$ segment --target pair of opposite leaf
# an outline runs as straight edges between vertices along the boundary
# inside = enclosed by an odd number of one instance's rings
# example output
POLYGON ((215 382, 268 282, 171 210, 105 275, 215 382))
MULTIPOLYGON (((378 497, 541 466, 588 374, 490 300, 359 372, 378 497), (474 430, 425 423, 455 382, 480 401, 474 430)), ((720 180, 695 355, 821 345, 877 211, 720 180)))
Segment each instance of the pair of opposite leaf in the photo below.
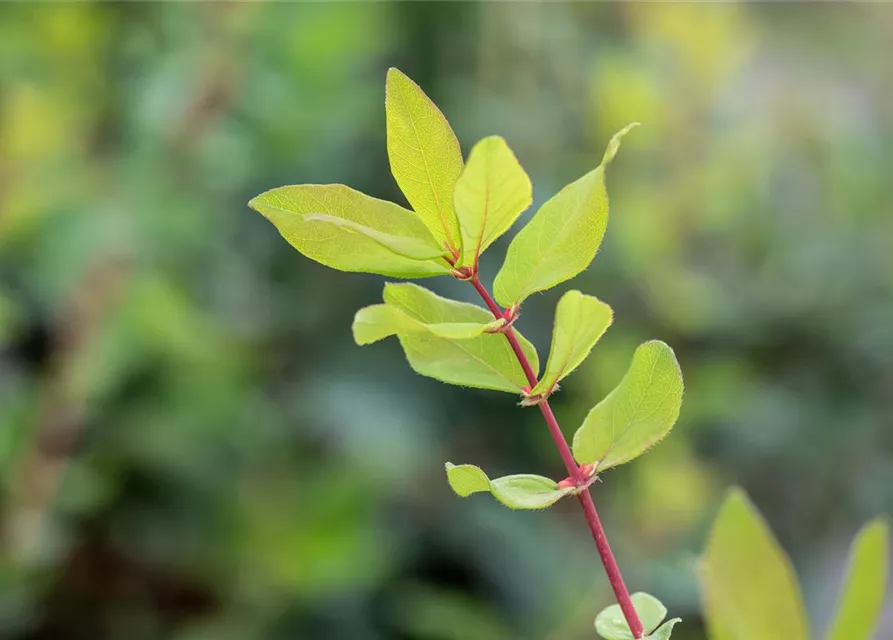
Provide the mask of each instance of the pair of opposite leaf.
MULTIPOLYGON (((403 277, 423 277, 461 273, 463 267, 476 274, 479 255, 514 224, 533 199, 530 180, 503 139, 489 136, 474 146, 465 165, 457 139, 443 114, 415 83, 396 69, 389 70, 386 85, 387 146, 392 173, 414 211, 370 197, 342 185, 297 185, 273 189, 253 199, 249 204, 270 220, 288 242, 309 258, 336 269, 403 277)), ((596 298, 571 290, 558 303, 551 349, 543 377, 532 389, 506 338, 497 334, 506 321, 477 306, 445 299, 421 287, 409 283, 385 285, 383 303, 359 310, 352 329, 358 344, 368 344, 396 334, 414 371, 448 383, 524 394, 531 403, 547 397, 580 364, 613 320, 611 308, 596 298)), ((607 226, 608 204, 604 172, 630 125, 611 138, 601 164, 547 201, 512 241, 493 287, 496 300, 506 308, 517 309, 528 296, 569 280, 586 268, 595 256, 607 226)), ((662 342, 647 342, 638 348, 629 371, 616 389, 591 411, 574 437, 573 452, 580 465, 591 465, 593 473, 632 460, 668 433, 679 412, 682 390, 681 374, 672 350, 662 342)), ((491 480, 477 467, 447 465, 450 483, 460 496, 486 490, 513 508, 543 508, 571 491, 544 477, 523 475, 491 480)), ((535 373, 540 371, 535 346, 518 333, 521 346, 535 373)))
MULTIPOLYGON (((588 470, 590 479, 600 472, 630 461, 641 455, 668 433, 675 422, 680 410, 683 387, 681 372, 672 350, 661 341, 643 343, 635 352, 631 366, 617 387, 588 413, 573 439, 572 452, 577 463, 588 470)), ((581 490, 574 486, 564 486, 546 477, 527 474, 512 475, 492 480, 478 467, 471 465, 453 465, 448 462, 445 469, 452 489, 463 498, 477 492, 490 492, 499 502, 513 509, 544 509, 563 497, 581 490)), ((599 336, 589 332, 587 341, 571 342, 572 348, 561 350, 567 342, 561 317, 563 306, 568 307, 577 298, 589 298, 571 290, 559 302, 549 361, 576 362, 564 375, 581 362, 599 336)), ((549 365, 543 379, 549 381, 549 365)))
MULTIPOLYGON (((780 546, 765 521, 743 491, 737 488, 730 491, 713 525, 705 551, 698 563, 697 569, 709 635, 712 640, 809 640, 817 636, 811 634, 798 582, 789 558, 780 546)), ((836 612, 824 636, 825 640, 870 640, 883 608, 888 560, 889 526, 885 519, 876 519, 862 528, 851 545, 846 576, 837 600, 836 612)))

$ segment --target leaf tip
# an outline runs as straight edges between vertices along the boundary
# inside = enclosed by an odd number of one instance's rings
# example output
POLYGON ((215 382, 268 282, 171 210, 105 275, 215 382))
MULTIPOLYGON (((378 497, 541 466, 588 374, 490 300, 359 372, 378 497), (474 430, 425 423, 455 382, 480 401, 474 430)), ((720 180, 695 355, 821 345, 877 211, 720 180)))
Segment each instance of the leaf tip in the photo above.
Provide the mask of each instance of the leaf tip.
POLYGON ((248 207, 266 217, 262 209, 263 204, 266 193, 266 191, 250 199, 247 203, 248 207))
POLYGON ((609 164, 613 159, 619 149, 622 138, 633 129, 641 124, 638 122, 632 122, 613 135, 607 146, 602 162, 602 166, 609 164))

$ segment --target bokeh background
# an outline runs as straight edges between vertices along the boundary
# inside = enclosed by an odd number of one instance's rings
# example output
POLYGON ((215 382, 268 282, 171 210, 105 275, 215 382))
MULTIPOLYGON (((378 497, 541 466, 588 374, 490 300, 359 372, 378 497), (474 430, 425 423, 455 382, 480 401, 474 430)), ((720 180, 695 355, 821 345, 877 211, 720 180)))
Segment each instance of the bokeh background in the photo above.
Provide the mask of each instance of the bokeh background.
MULTIPOLYGON (((818 637, 831 610, 850 538, 862 522, 893 507, 893 8, 892 4, 129 4, 0 5, 0 637, 15 639, 243 639, 556 640, 593 638, 592 617, 613 600, 583 521, 572 500, 545 513, 513 513, 482 497, 461 501, 447 489, 444 461, 479 463, 493 473, 534 472, 561 478, 561 465, 537 412, 520 409, 510 395, 450 387, 412 374, 395 340, 359 349, 349 335, 354 310, 379 300, 382 278, 330 271, 297 255, 246 202, 262 190, 288 183, 343 182, 378 197, 404 202, 387 168, 383 103, 385 70, 396 65, 420 83, 450 118, 466 152, 484 134, 503 134, 533 178, 536 205, 597 163, 610 133, 638 119, 608 175, 613 215, 600 255, 572 285, 613 305, 617 320, 585 365, 567 381, 553 405, 568 435, 621 376, 637 343, 655 336, 674 345, 686 376, 686 400, 675 433, 641 461, 609 473, 593 492, 630 587, 655 593, 685 620, 673 639, 704 638, 692 566, 726 486, 744 485, 793 556, 818 637)), ((560 288, 527 301, 519 325, 545 356, 560 288)), ((445 278, 426 281, 441 294, 472 300, 470 288, 445 278)), ((484 279, 496 274, 508 236, 485 255, 484 279)), ((893 637, 890 606, 880 638, 893 637)))

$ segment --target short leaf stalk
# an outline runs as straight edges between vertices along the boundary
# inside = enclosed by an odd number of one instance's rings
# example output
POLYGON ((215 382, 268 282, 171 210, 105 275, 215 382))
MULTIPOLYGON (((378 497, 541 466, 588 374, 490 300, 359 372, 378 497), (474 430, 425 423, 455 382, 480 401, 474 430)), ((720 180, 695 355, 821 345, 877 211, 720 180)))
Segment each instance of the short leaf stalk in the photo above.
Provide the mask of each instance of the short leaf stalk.
POLYGON ((667 639, 679 618, 664 621, 667 610, 653 595, 628 592, 588 489, 604 471, 637 458, 670 432, 682 406, 682 374, 671 347, 657 340, 645 342, 636 349, 628 372, 612 392, 592 408, 568 445, 548 401, 560 382, 578 368, 613 321, 613 312, 607 303, 576 290, 566 291, 557 304, 550 352, 542 375, 536 349, 514 326, 522 302, 532 294, 555 287, 585 270, 595 256, 607 226, 608 204, 604 171, 619 149, 620 139, 635 125, 629 125, 611 138, 600 165, 549 198, 512 241, 490 292, 479 280, 479 255, 508 230, 532 202, 532 183, 504 139, 492 135, 477 143, 464 163, 458 141, 444 116, 416 84, 393 68, 386 82, 387 146, 393 175, 414 211, 373 198, 342 185, 295 185, 273 189, 254 198, 249 204, 272 222, 287 241, 304 255, 334 269, 374 273, 402 279, 449 275, 473 285, 488 308, 444 298, 413 283, 386 283, 382 303, 360 308, 352 325, 354 340, 362 346, 396 335, 413 370, 447 383, 521 395, 521 406, 538 406, 569 475, 562 481, 532 474, 516 474, 491 479, 481 468, 470 464, 444 464, 448 483, 459 497, 485 492, 510 509, 541 510, 572 494, 579 501, 618 603, 602 610, 594 620, 595 630, 604 640, 667 639))
MULTIPOLYGON (((582 488, 577 495, 614 594, 630 629, 635 638, 642 638, 645 633, 643 626, 636 611, 618 565, 614 556, 588 487, 588 482, 575 460, 546 397, 537 403, 551 435, 575 487, 582 488)), ((508 327, 504 333, 526 376, 531 390, 537 385, 538 380, 525 353, 524 353, 512 328, 508 327)), ((496 318, 501 318, 505 315, 476 274, 469 280, 487 306, 496 318)))

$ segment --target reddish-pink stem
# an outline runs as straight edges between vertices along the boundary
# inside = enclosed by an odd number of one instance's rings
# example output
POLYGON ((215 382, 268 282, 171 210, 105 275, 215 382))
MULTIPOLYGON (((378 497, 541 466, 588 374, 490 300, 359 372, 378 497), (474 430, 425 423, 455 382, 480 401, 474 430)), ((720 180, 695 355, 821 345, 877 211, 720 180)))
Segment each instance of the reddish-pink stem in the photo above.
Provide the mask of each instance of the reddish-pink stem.
MULTIPOLYGON (((584 488, 577 496, 579 500, 615 596, 634 637, 639 639, 645 635, 644 629, 631 600, 630 595, 615 559, 588 488, 584 488)), ((570 476, 577 486, 583 486, 586 480, 575 460, 547 399, 543 399, 538 404, 554 442, 570 476)), ((537 383, 537 377, 512 328, 508 326, 504 333, 524 372, 532 390, 537 383)), ((496 318, 504 317, 503 312, 476 275, 469 280, 496 318)))

